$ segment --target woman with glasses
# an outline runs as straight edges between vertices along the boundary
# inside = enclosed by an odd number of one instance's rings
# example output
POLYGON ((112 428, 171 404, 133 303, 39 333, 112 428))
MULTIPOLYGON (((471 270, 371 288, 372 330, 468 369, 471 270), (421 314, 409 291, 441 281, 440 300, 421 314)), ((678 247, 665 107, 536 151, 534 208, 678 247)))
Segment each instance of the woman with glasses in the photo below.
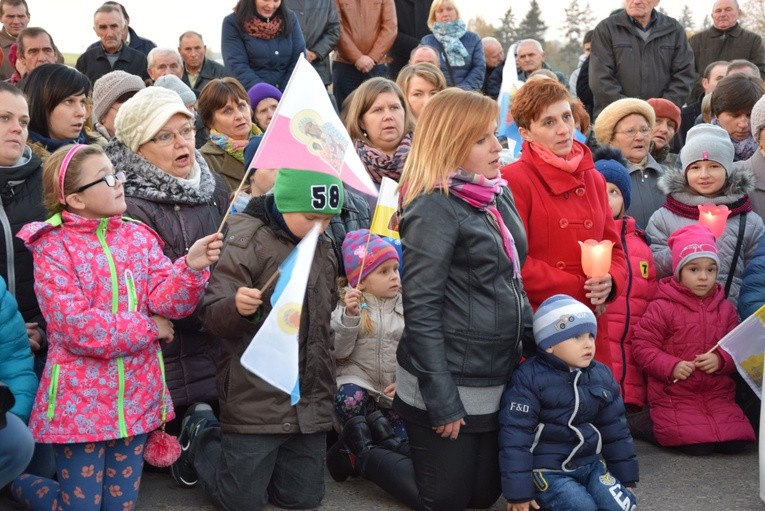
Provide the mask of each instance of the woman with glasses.
MULTIPOLYGON (((123 172, 127 178, 124 185, 127 205, 127 216, 144 222, 157 232, 164 243, 163 251, 172 261, 182 257, 195 241, 216 231, 228 206, 228 194, 222 178, 210 169, 194 145, 195 140, 194 119, 177 93, 160 87, 150 87, 140 91, 122 105, 115 120, 115 137, 105 149, 117 172, 123 172)), ((174 341, 161 343, 165 359, 166 377, 178 418, 169 424, 168 430, 177 433, 186 407, 196 402, 206 402, 216 408, 217 398, 214 380, 218 346, 212 336, 201 331, 201 326, 195 313, 181 321, 174 321, 174 341)))
POLYGON ((73 68, 62 64, 45 64, 35 69, 29 74, 23 90, 28 99, 30 116, 29 127, 29 144, 32 149, 44 162, 50 154, 62 146, 74 143, 88 144, 97 143, 102 146, 106 144, 105 139, 96 132, 92 132, 87 128, 90 109, 87 97, 91 90, 91 82, 86 76, 73 68))
POLYGON ((200 149, 200 153, 211 168, 222 176, 230 193, 236 192, 244 175, 244 151, 251 138, 262 133, 258 126, 253 123, 250 99, 247 92, 235 78, 227 77, 220 79, 214 79, 207 83, 201 92, 197 102, 198 111, 203 124, 209 131, 209 139, 200 149))
POLYGON ((632 198, 630 208, 625 213, 634 218, 638 227, 645 229, 652 214, 664 205, 665 195, 657 186, 659 178, 667 171, 668 167, 658 163, 650 153, 652 133, 656 120, 656 116, 653 107, 646 101, 634 98, 623 98, 612 103, 604 109, 597 118, 593 129, 596 140, 601 145, 614 147, 620 150, 626 159, 632 186, 632 198))
POLYGON ((570 94, 558 81, 546 80, 528 80, 513 98, 511 113, 524 140, 520 159, 502 169, 502 175, 509 184, 528 237, 528 254, 521 271, 524 288, 534 311, 546 298, 559 293, 571 296, 590 307, 598 318, 595 358, 610 366, 606 305, 620 293, 626 281, 627 267, 619 233, 613 220, 603 176, 595 169, 592 155, 588 147, 574 139, 574 117, 571 111, 570 94), (589 239, 613 241, 611 268, 605 276, 586 275, 581 263, 581 249, 578 242, 589 239))

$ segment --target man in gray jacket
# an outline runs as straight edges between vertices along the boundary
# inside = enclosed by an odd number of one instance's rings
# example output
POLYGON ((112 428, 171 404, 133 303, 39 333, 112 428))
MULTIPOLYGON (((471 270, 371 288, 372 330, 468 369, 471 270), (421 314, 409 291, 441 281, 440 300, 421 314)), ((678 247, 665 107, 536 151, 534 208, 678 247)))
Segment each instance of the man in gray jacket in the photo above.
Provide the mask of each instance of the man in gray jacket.
POLYGON ((340 35, 340 20, 339 15, 332 0, 286 0, 287 7, 297 15, 305 41, 307 59, 320 75, 324 84, 328 85, 332 83, 329 54, 336 48, 340 35))
POLYGON ((694 67, 694 58, 683 28, 675 19, 655 11, 660 0, 625 0, 625 9, 601 21, 596 27, 592 41, 591 57, 589 65, 589 84, 594 96, 594 112, 596 116, 605 107, 614 101, 626 97, 648 99, 654 97, 668 99, 681 108, 687 98, 695 76, 694 67))

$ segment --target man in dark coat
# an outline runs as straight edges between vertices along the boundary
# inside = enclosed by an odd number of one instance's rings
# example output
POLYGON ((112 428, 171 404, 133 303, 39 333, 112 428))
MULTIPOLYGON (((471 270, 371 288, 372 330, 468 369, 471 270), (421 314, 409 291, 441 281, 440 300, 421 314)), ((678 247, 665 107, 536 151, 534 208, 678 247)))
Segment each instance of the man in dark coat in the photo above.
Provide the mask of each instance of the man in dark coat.
POLYGON ((395 80, 401 69, 407 64, 412 50, 420 44, 422 38, 431 32, 427 25, 430 8, 433 0, 395 0, 396 13, 398 24, 398 31, 393 45, 389 51, 389 56, 393 59, 388 68, 390 78, 395 80))
POLYGON ((86 75, 93 83, 102 76, 114 70, 120 70, 137 75, 145 80, 149 78, 147 70, 148 66, 147 59, 145 55, 124 43, 123 36, 127 23, 119 7, 109 4, 104 4, 96 10, 94 17, 94 29, 100 40, 96 46, 90 48, 77 59, 76 69, 86 75))
POLYGON ((330 67, 330 53, 336 48, 340 35, 340 18, 332 0, 286 0, 286 4, 297 16, 304 36, 306 48, 306 57, 321 77, 324 84, 328 85, 332 83, 332 79, 330 67))
POLYGON ((211 80, 228 76, 223 65, 206 57, 207 48, 200 33, 192 31, 187 31, 180 36, 179 41, 178 51, 183 61, 183 71, 181 79, 185 83, 192 89, 198 98, 202 89, 211 80))

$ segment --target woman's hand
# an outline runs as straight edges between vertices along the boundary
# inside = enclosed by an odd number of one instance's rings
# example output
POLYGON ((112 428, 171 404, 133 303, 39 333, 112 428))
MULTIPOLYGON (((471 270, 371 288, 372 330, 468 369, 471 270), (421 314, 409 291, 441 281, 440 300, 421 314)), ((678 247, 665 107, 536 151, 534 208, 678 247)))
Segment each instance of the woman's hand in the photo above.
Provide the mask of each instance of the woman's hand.
POLYGON ((592 305, 600 305, 605 303, 612 290, 612 277, 608 273, 605 277, 588 279, 585 283, 584 288, 587 292, 586 297, 590 299, 592 305))
POLYGON ((521 503, 508 503, 506 510, 509 511, 528 511, 531 509, 536 510, 540 509, 540 507, 535 500, 525 502, 521 503))
POLYGON ((359 311, 360 305, 363 298, 363 294, 360 290, 353 288, 348 289, 345 295, 345 299, 346 315, 352 317, 359 316, 359 311))
POLYGON ((449 438, 452 440, 456 440, 459 434, 460 429, 462 425, 466 425, 464 419, 459 419, 450 423, 438 426, 433 428, 437 434, 444 438, 449 438))
POLYGON ((260 290, 253 288, 241 287, 237 289, 235 297, 235 305, 238 313, 244 317, 248 317, 254 314, 262 303, 262 294, 260 290))
POLYGON ((189 267, 194 270, 200 270, 216 262, 219 258, 223 241, 223 233, 216 233, 204 237, 196 241, 189 250, 186 256, 186 262, 189 267))
POLYGON ((693 362, 695 368, 703 371, 708 374, 712 374, 716 372, 720 369, 721 365, 719 357, 713 352, 711 353, 706 353, 696 356, 693 362))
POLYGON ((174 333, 174 328, 172 322, 165 318, 159 315, 152 315, 151 318, 157 326, 158 330, 158 338, 161 342, 163 340, 169 343, 173 341, 174 333))
POLYGON ((395 397, 396 387, 396 383, 394 382, 386 387, 383 391, 383 394, 391 399, 395 397))

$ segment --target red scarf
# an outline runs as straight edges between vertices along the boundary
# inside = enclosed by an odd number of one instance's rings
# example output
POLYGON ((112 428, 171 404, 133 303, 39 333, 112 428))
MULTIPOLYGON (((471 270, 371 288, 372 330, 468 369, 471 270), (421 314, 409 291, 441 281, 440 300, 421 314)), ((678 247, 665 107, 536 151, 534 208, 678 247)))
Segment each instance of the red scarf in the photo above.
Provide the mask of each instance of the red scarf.
POLYGON ((579 145, 574 143, 569 154, 564 157, 557 156, 547 148, 534 142, 528 144, 543 161, 554 167, 571 174, 577 170, 584 156, 584 149, 579 145))
POLYGON ((268 40, 279 37, 282 31, 284 22, 281 14, 277 13, 269 21, 263 21, 257 17, 253 17, 243 23, 243 27, 246 33, 254 38, 268 40))

